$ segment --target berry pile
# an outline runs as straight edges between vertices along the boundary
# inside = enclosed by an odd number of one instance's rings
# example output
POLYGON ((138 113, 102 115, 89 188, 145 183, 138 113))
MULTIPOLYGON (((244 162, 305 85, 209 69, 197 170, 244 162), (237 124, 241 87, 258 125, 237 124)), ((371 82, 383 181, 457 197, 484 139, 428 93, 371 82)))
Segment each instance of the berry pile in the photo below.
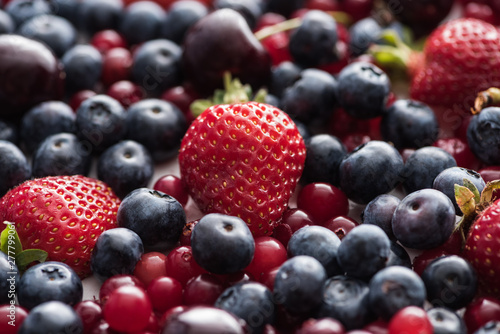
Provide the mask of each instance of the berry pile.
POLYGON ((496 333, 500 332, 500 121, 500 8, 499 1, 284 0, 5 0, 0 2, 0 333, 157 334, 212 333, 453 334, 496 333))

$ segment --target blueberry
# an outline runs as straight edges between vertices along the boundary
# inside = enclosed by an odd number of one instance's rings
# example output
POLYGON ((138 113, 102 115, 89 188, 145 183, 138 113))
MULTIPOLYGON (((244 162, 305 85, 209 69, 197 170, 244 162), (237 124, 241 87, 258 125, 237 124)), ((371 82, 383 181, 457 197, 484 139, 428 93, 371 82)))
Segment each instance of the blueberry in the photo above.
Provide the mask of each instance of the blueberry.
POLYGON ((181 60, 182 50, 178 45, 171 41, 164 39, 159 39, 146 42, 139 46, 134 54, 131 74, 133 81, 145 89, 149 96, 158 96, 169 88, 179 85, 182 79, 181 60))
POLYGON ((27 151, 31 153, 34 152, 38 145, 46 138, 51 135, 63 132, 74 133, 76 128, 75 123, 76 118, 74 113, 70 106, 63 102, 59 101, 46 101, 48 102, 43 102, 30 109, 23 117, 21 121, 20 131, 21 139, 27 151))
POLYGON ((69 93, 76 92, 82 90, 94 90, 101 77, 102 67, 103 62, 101 53, 94 47, 90 45, 82 45, 76 45, 64 53, 61 60, 65 74, 66 74, 65 83, 66 88, 69 93))
POLYGON ((15 25, 13 20, 10 15, 3 10, 0 9, 0 34, 8 34, 13 33, 15 29, 15 25))
POLYGON ((399 150, 406 148, 419 148, 432 145, 436 141, 439 130, 439 125, 434 112, 430 107, 420 102, 412 100, 397 100, 391 105, 383 115, 380 126, 382 137, 385 141, 389 141, 399 150))
POLYGON ((78 14, 79 25, 87 34, 91 36, 99 31, 110 29, 117 30, 123 13, 123 4, 122 0, 86 0, 80 2, 78 9, 79 16, 78 14))
POLYGON ((458 206, 455 196, 455 190, 454 188, 455 184, 464 186, 464 179, 466 179, 475 185, 479 193, 480 194, 486 185, 480 174, 475 171, 459 167, 451 167, 444 170, 440 173, 436 177, 433 182, 433 188, 442 192, 451 200, 455 208, 456 215, 462 215, 461 209, 458 206))
POLYGON ((67 265, 61 262, 51 261, 41 263, 27 269, 21 277, 18 286, 18 300, 20 305, 30 310, 39 305, 45 302, 54 300, 63 302, 69 305, 73 306, 82 300, 83 294, 83 287, 82 282, 74 270, 67 265))
POLYGON ((474 334, 498 334, 500 331, 500 321, 490 321, 485 324, 485 325, 481 327, 476 331, 475 330, 474 334))
POLYGON ((412 270, 408 268, 400 266, 391 266, 381 270, 373 276, 369 283, 369 303, 372 311, 380 317, 387 321, 399 310, 407 306, 417 306, 423 308, 426 296, 425 286, 421 278, 412 270))
POLYGON ((20 35, 40 41, 47 45, 55 54, 58 57, 62 57, 66 51, 73 47, 76 42, 77 36, 77 32, 73 25, 66 19, 55 15, 39 15, 24 22, 18 30, 20 35))
POLYGON ((295 62, 301 66, 306 67, 315 67, 332 63, 339 59, 336 45, 338 41, 337 24, 334 18, 330 15, 320 10, 309 10, 302 18, 301 25, 290 33, 289 48, 290 53, 295 62))
POLYGON ((438 258, 430 263, 424 270, 421 276, 427 291, 427 300, 435 306, 441 306, 456 310, 466 306, 472 301, 476 293, 478 282, 477 274, 472 266, 468 261, 457 255, 451 255, 438 258))
POLYGON ((405 249, 404 247, 403 247, 395 241, 391 240, 390 245, 390 253, 386 266, 403 266, 411 269, 412 267, 412 262, 410 257, 408 253, 405 249))
POLYGON ((266 325, 274 323, 275 311, 275 306, 273 300, 273 296, 270 290, 263 284, 256 282, 243 282, 232 286, 226 289, 219 297, 213 306, 229 312, 245 321, 249 329, 249 333, 262 333, 266 325))
POLYGON ((166 17, 166 14, 162 7, 153 1, 142 1, 134 2, 125 8, 121 21, 119 30, 130 45, 133 45, 145 42, 149 40, 160 38, 162 24, 166 17))
POLYGON ((326 271, 319 261, 312 257, 304 255, 300 255, 287 260, 280 267, 276 275, 273 290, 275 302, 279 305, 283 305, 284 308, 292 314, 303 316, 311 316, 321 306, 325 282, 327 278, 326 271))
POLYGON ((99 153, 111 146, 117 143, 125 137, 126 131, 126 114, 124 109, 118 101, 106 95, 95 95, 83 101, 77 110, 76 115, 76 134, 82 140, 82 144, 87 146, 95 153, 99 153))
POLYGON ((346 274, 353 277, 363 279, 369 279, 380 270, 385 267, 390 255, 390 240, 382 229, 378 226, 366 224, 355 226, 343 239, 338 249, 337 255, 338 261, 341 267, 346 274))
POLYGON ((396 188, 400 181, 400 174, 404 166, 402 157, 396 149, 388 143, 381 141, 371 141, 357 147, 343 159, 339 167, 340 187, 350 200, 360 204, 367 204, 379 195, 387 193, 396 188))
POLYGON ((300 79, 302 69, 296 64, 290 61, 284 61, 279 64, 273 67, 269 86, 269 93, 275 95, 280 99, 283 95, 285 89, 293 85, 296 81, 300 79))
POLYGON ((347 150, 343 143, 335 136, 327 134, 319 134, 313 136, 305 141, 306 149, 306 158, 302 175, 301 181, 306 184, 308 183, 321 182, 328 183, 339 187, 339 167, 342 160, 347 154, 347 150))
POLYGON ((53 14, 57 15, 66 19, 72 23, 73 25, 77 25, 78 15, 78 9, 80 2, 79 0, 50 0, 50 6, 51 4, 53 14))
POLYGON ((0 140, 0 197, 4 195, 8 190, 30 178, 31 176, 31 168, 24 153, 14 144, 8 141, 0 140))
POLYGON ((254 29, 259 19, 262 14, 263 8, 263 0, 214 0, 213 5, 214 9, 230 8, 240 13, 245 19, 250 29, 254 29))
POLYGON ((80 142, 76 135, 71 133, 59 133, 47 137, 40 145, 35 152, 32 158, 32 173, 34 177, 39 177, 59 175, 88 175, 90 170, 92 159, 90 153, 80 142))
POLYGON ((161 192, 146 188, 140 188, 133 191, 126 196, 121 203, 117 215, 117 221, 118 225, 132 230, 138 234, 141 239, 146 250, 163 251, 173 247, 179 240, 186 221, 185 211, 180 203, 172 197, 161 192))
MULTIPOLYGON (((12 257, 9 262, 9 257, 4 253, 0 251, 0 304, 10 304, 11 301, 15 300, 15 296, 18 289, 18 284, 20 277, 19 271, 12 257)), ((9 226, 5 227, 10 230, 9 226)))
POLYGON ((19 141, 19 130, 17 124, 7 120, 4 120, 0 119, 0 140, 10 141, 11 142, 17 145, 18 145, 19 141))
POLYGON ((464 320, 455 312, 449 309, 441 307, 435 307, 427 310, 427 315, 433 326, 434 334, 467 334, 467 329, 464 320))
POLYGON ((416 150, 408 157, 405 163, 404 168, 401 174, 401 178, 405 192, 408 194, 415 191, 426 188, 432 188, 433 182, 437 175, 447 168, 458 166, 452 155, 440 148, 431 146, 427 146, 416 150))
POLYGON ((473 115, 467 128, 467 141, 472 152, 484 163, 488 165, 500 165, 500 138, 499 134, 500 126, 500 107, 489 107, 482 110, 478 115, 473 115))
POLYGON ((349 29, 350 40, 349 41, 349 52, 351 57, 356 57, 361 55, 365 53, 368 49, 379 37, 383 29, 380 25, 375 19, 371 17, 366 18, 362 19, 352 25, 349 29))
POLYGON ((394 234, 397 239, 403 246, 416 249, 429 249, 437 247, 443 244, 452 234, 455 224, 456 219, 455 210, 450 199, 440 191, 433 189, 423 189, 412 193, 403 198, 401 202, 395 210, 392 220, 392 227, 394 234))
POLYGON ((295 11, 299 9, 304 7, 305 3, 305 0, 266 0, 267 11, 274 12, 282 15, 288 17, 295 11))
POLYGON ((255 249, 255 243, 252 235, 246 223, 241 218, 216 213, 203 216, 192 230, 191 243, 193 256, 196 262, 202 267, 208 271, 217 274, 228 274, 237 272, 245 268, 251 261, 253 257, 255 249))
POLYGON ((290 239, 287 246, 288 256, 289 258, 300 255, 307 255, 313 257, 323 265, 326 271, 328 277, 330 277, 342 273, 337 260, 337 252, 341 242, 338 236, 333 231, 321 226, 305 226, 295 232, 290 239))
POLYGON ((370 63, 364 62, 353 62, 342 69, 338 75, 337 94, 338 101, 341 107, 351 116, 355 118, 366 119, 377 117, 382 115, 385 110, 386 103, 391 89, 391 84, 389 78, 386 73, 376 66, 370 63))
POLYGON ((11 0, 4 8, 6 12, 10 15, 14 22, 16 26, 20 26, 24 22, 36 16, 46 14, 50 14, 51 10, 50 6, 48 2, 43 0, 11 0))
POLYGON ((162 37, 170 40, 180 45, 183 43, 184 37, 189 28, 193 25, 200 19, 208 14, 208 9, 205 4, 198 1, 185 0, 183 1, 177 1, 171 4, 162 25, 162 37))
POLYGON ((154 172, 154 162, 149 152, 143 145, 131 140, 124 140, 106 149, 98 159, 97 170, 98 178, 110 186, 118 197, 123 198, 132 191, 139 188, 147 186, 151 180, 154 172))
POLYGON ((347 276, 336 276, 327 280, 325 284, 321 306, 316 316, 318 318, 333 318, 339 320, 347 330, 360 329, 375 319, 374 313, 369 309, 368 298, 369 288, 366 282, 347 276))
POLYGON ((59 333, 67 333, 82 334, 84 330, 82 321, 79 315, 70 306, 59 301, 50 301, 39 305, 30 311, 28 315, 22 323, 17 334, 36 334, 59 333))
POLYGON ((140 259, 144 252, 144 246, 139 236, 133 231, 127 228, 117 227, 103 232, 98 238, 91 255, 91 261, 90 266, 95 277, 102 282, 111 277, 120 274, 131 275, 137 263, 140 259))
POLYGON ((396 240, 392 230, 392 217, 395 210, 400 203, 400 199, 393 195, 387 194, 383 194, 378 196, 369 202, 364 209, 361 215, 361 222, 364 224, 371 224, 376 225, 383 229, 384 231, 391 240, 396 240))
POLYGON ((173 104, 164 100, 154 99, 146 99, 135 103, 130 106, 127 111, 127 138, 134 140, 144 145, 149 151, 156 162, 163 162, 173 157, 177 154, 181 141, 187 129, 187 123, 184 114, 173 104))

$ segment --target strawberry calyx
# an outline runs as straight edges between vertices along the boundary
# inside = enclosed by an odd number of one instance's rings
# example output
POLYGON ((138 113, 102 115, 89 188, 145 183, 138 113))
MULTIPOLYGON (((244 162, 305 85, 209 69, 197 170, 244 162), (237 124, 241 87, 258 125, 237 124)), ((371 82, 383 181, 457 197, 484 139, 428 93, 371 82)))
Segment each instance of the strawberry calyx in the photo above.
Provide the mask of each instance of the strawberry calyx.
POLYGON ((500 88, 492 87, 484 91, 479 92, 474 102, 474 106, 471 110, 473 115, 480 113, 481 110, 487 107, 500 104, 500 88))

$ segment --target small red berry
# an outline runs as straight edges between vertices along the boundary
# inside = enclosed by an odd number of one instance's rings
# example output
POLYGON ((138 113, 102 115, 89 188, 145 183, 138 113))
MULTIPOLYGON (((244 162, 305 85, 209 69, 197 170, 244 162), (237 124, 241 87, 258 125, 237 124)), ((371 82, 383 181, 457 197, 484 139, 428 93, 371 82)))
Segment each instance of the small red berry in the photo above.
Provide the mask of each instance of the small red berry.
POLYGON ((346 195, 341 190, 330 184, 324 183, 310 183, 300 190, 297 201, 298 208, 308 213, 312 217, 314 224, 320 224, 331 218, 347 214, 349 210, 349 202, 346 195))
POLYGON ((99 293, 99 298, 103 306, 107 301, 109 296, 113 291, 122 286, 134 286, 142 288, 145 288, 143 283, 139 279, 134 276, 128 275, 116 275, 111 277, 104 281, 100 288, 99 293))
POLYGON ((93 301, 89 300, 85 300, 75 305, 74 309, 81 319, 83 324, 84 329, 84 333, 87 334, 91 333, 94 328, 98 326, 102 319, 102 311, 101 306, 97 303, 93 301))
POLYGON ((160 191, 175 198, 183 207, 188 203, 189 196, 187 192, 182 183, 181 179, 174 175, 169 174, 163 176, 159 178, 153 186, 154 190, 160 191))
POLYGON ((151 281, 158 277, 166 276, 166 269, 165 265, 166 255, 158 252, 150 252, 142 255, 135 268, 133 273, 144 285, 146 288, 150 283, 151 281))
POLYGON ((205 273, 191 279, 186 285, 184 292, 184 304, 190 306, 199 305, 203 305, 212 306, 220 295, 221 295, 225 288, 224 284, 216 277, 211 274, 205 273))
POLYGON ((391 319, 388 326, 388 334, 399 334, 403 333, 410 334, 433 334, 434 332, 432 324, 427 315, 426 311, 420 307, 412 306, 407 306, 397 312, 391 319))
POLYGON ((250 264, 245 269, 256 281, 260 281, 264 273, 276 267, 278 267, 287 260, 287 250, 280 241, 274 238, 265 236, 263 237, 255 238, 255 247, 254 256, 250 264))
POLYGON ((7 304, 3 305, 0 305, 0 333, 5 334, 16 334, 21 326, 24 320, 28 316, 28 311, 18 305, 7 304))
POLYGON ((148 286, 147 289, 147 293, 151 301, 154 310, 157 312, 163 313, 172 308, 178 306, 182 305, 183 301, 183 288, 181 283, 175 279, 165 276, 155 278, 148 286))
POLYGON ((170 251, 166 259, 165 264, 166 268, 167 276, 177 279, 184 287, 188 281, 194 277, 206 272, 206 271, 197 264, 193 257, 191 247, 189 246, 179 246, 170 251))
POLYGON ((346 216, 339 216, 328 220, 324 222, 321 226, 325 227, 334 232, 341 240, 355 227, 359 225, 357 221, 350 217, 346 216))
POLYGON ((112 84, 107 91, 107 95, 117 100, 126 108, 127 108, 134 103, 139 101, 143 99, 146 95, 143 89, 139 86, 127 80, 122 80, 112 84))
POLYGON ((104 30, 99 32, 98 32, 93 36, 91 40, 91 44, 98 50, 102 53, 105 53, 110 50, 117 47, 126 48, 127 44, 125 40, 119 33, 114 30, 104 30))

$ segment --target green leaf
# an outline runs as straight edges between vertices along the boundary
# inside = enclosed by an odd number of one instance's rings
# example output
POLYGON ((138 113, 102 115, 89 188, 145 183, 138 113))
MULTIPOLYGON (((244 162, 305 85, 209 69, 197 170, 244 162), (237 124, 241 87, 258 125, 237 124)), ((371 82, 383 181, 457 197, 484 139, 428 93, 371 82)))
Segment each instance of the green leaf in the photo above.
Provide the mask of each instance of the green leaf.
POLYGON ((15 225, 10 222, 4 221, 3 224, 7 225, 0 235, 0 250, 7 255, 13 257, 17 256, 23 250, 21 242, 17 233, 15 229, 15 225))
POLYGON ((487 183, 481 194, 481 203, 488 203, 492 201, 493 195, 494 190, 499 189, 500 189, 500 180, 496 180, 487 183))
POLYGON ((211 101, 207 99, 198 99, 200 100, 196 100, 190 105, 190 109, 193 115, 196 117, 200 115, 202 113, 208 108, 213 105, 212 101, 211 101))
POLYGON ((263 103, 265 103, 266 102, 267 90, 263 88, 260 88, 255 95, 253 100, 256 102, 263 103))
POLYGON ((47 259, 48 255, 49 254, 45 251, 38 249, 28 249, 19 253, 16 257, 16 264, 19 270, 22 272, 27 268, 27 266, 34 262, 43 262, 47 259))
POLYGON ((476 186, 469 180, 465 178, 463 180, 463 186, 464 186, 470 190, 474 195, 475 202, 478 203, 479 203, 480 199, 480 194, 476 186))

